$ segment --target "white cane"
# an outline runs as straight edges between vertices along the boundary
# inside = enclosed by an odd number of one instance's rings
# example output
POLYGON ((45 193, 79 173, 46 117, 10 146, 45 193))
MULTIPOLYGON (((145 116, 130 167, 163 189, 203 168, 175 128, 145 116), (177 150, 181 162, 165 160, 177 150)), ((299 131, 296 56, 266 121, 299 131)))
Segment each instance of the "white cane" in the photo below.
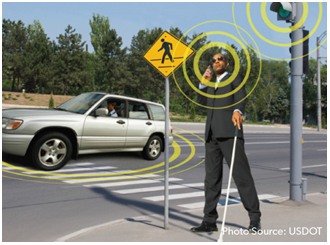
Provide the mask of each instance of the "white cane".
POLYGON ((225 205, 225 207, 222 221, 222 225, 219 240, 218 238, 218 242, 224 242, 223 236, 224 236, 225 219, 226 217, 228 203, 230 186, 231 182, 232 175, 234 163, 236 147, 237 136, 238 130, 238 125, 236 125, 235 130, 235 134, 233 146, 231 163, 230 166, 229 177, 227 191, 225 205))

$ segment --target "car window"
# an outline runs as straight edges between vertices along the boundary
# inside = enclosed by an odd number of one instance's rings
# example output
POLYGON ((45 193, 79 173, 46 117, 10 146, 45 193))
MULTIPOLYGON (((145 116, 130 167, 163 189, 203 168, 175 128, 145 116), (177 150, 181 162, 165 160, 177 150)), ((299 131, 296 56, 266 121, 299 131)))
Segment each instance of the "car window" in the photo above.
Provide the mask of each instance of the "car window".
POLYGON ((165 112, 163 108, 163 107, 155 105, 151 105, 151 103, 149 106, 151 110, 153 117, 154 120, 165 121, 165 112))
POLYGON ((145 104, 138 102, 133 101, 129 101, 129 118, 140 119, 149 119, 149 116, 145 104))
POLYGON ((104 100, 98 108, 103 108, 108 109, 108 102, 115 102, 115 106, 114 108, 119 118, 120 117, 126 117, 126 111, 125 106, 126 104, 124 100, 117 99, 113 98, 109 98, 109 99, 104 100))
POLYGON ((83 114, 92 106, 100 100, 104 95, 105 94, 84 93, 86 94, 80 94, 79 96, 75 97, 68 101, 53 109, 62 110, 83 114))

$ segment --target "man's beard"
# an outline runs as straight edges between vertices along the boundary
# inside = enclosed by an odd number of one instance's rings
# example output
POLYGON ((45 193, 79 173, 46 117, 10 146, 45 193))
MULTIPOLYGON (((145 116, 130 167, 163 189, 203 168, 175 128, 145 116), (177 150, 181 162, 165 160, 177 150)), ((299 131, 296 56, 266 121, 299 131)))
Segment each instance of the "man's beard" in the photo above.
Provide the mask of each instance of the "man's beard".
POLYGON ((215 72, 218 74, 222 74, 227 70, 224 68, 222 69, 221 69, 215 72))

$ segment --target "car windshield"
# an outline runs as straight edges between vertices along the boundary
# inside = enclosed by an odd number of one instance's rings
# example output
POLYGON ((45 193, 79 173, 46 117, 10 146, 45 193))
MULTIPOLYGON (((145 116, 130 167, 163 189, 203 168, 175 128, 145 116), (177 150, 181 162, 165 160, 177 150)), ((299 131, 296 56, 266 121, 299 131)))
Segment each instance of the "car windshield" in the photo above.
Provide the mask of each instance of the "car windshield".
POLYGON ((66 102, 55 108, 53 109, 68 111, 76 113, 83 114, 92 106, 104 96, 105 94, 85 93, 73 98, 70 100, 66 102))

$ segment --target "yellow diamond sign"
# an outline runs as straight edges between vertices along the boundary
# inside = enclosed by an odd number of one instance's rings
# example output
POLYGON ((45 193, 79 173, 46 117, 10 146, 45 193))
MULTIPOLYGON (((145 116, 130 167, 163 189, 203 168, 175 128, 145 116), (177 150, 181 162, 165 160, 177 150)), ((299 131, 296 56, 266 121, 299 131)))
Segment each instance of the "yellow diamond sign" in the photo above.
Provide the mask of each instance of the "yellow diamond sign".
POLYGON ((182 65, 183 62, 191 57, 196 51, 192 48, 188 47, 188 45, 178 39, 178 38, 167 31, 164 31, 161 36, 157 39, 150 49, 147 52, 144 56, 144 58, 162 74, 166 78, 167 78, 182 65))

